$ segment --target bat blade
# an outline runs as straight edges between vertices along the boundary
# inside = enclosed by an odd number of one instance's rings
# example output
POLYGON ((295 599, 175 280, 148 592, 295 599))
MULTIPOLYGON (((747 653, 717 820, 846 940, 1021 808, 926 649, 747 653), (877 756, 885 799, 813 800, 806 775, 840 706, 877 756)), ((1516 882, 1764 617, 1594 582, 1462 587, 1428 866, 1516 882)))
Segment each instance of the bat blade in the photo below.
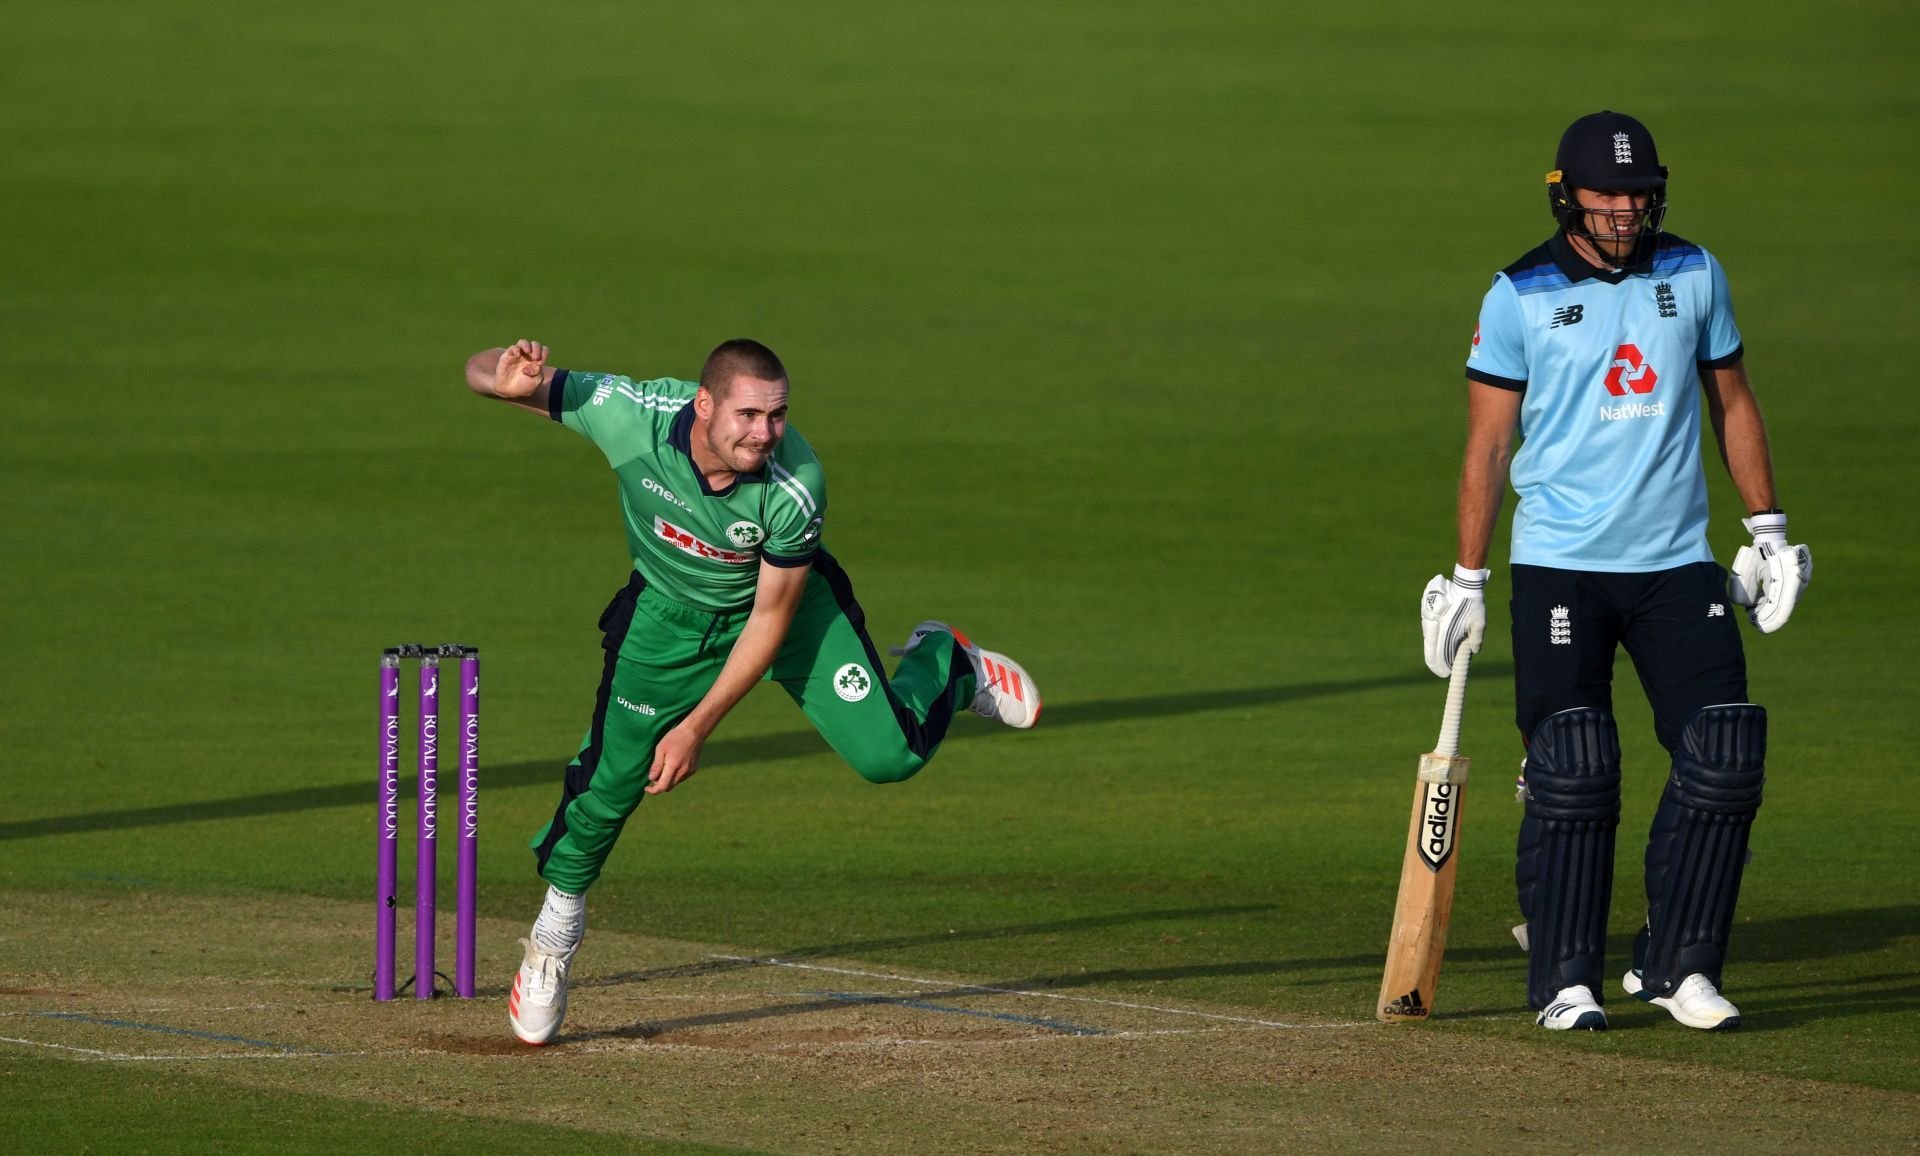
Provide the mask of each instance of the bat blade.
POLYGON ((1431 1012, 1444 953, 1458 866, 1457 846, 1463 815, 1469 760, 1458 754, 1458 741, 1471 655, 1464 644, 1455 653, 1437 748, 1420 759, 1408 836, 1382 984, 1376 1007, 1376 1018, 1387 1023, 1426 1019, 1431 1012))
POLYGON ((1470 759, 1431 752, 1421 757, 1394 919, 1376 1012, 1378 1020, 1389 1022, 1426 1019, 1431 1012, 1445 948, 1458 864, 1457 847, 1470 759))

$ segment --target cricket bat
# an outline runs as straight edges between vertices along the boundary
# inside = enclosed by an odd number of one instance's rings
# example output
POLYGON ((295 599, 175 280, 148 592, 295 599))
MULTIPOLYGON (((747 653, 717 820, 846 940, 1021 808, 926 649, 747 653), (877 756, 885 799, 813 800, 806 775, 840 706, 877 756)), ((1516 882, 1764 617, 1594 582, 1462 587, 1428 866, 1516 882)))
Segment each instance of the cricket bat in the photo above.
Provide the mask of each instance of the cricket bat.
POLYGON ((1420 757, 1409 831, 1376 1018, 1386 1022, 1426 1019, 1431 1011, 1445 947, 1458 863, 1456 854, 1470 760, 1458 755, 1460 725, 1471 655, 1463 643, 1453 659, 1439 739, 1434 751, 1420 757))

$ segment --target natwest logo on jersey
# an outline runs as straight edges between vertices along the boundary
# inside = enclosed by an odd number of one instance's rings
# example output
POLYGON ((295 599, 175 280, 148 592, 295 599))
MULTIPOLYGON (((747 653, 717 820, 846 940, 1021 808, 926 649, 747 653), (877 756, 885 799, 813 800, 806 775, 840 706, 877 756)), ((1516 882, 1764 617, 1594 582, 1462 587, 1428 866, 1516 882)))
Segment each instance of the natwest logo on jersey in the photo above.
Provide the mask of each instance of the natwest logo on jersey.
POLYGON ((656 515, 654 523, 656 537, 694 556, 737 566, 756 562, 756 556, 712 545, 656 515))
POLYGON ((1616 349, 1611 366, 1604 380, 1605 387, 1612 396, 1623 397, 1631 390, 1635 394, 1643 395, 1652 392, 1658 382, 1658 376, 1652 367, 1646 364, 1640 351, 1634 344, 1623 344, 1616 349))

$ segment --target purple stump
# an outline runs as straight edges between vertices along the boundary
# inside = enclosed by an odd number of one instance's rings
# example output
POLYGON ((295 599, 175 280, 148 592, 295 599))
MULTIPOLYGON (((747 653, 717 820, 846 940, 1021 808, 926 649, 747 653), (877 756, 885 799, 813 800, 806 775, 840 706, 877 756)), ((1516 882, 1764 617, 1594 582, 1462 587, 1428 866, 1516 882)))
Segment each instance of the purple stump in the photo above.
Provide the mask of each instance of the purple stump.
POLYGON ((419 702, 418 797, 418 838, 416 876, 415 995, 417 999, 433 999, 435 980, 436 871, 437 857, 438 688, 439 656, 430 654, 421 657, 419 702))
POLYGON ((457 909, 455 991, 460 998, 473 998, 475 989, 476 895, 477 877, 479 738, 479 656, 476 648, 466 648, 461 657, 461 691, 462 695, 460 777, 458 788, 457 909))
POLYGON ((378 739, 380 759, 376 821, 376 944, 373 997, 377 1000, 390 1000, 394 997, 395 929, 396 920, 399 745, 399 653, 390 649, 381 656, 379 703, 380 718, 378 739))

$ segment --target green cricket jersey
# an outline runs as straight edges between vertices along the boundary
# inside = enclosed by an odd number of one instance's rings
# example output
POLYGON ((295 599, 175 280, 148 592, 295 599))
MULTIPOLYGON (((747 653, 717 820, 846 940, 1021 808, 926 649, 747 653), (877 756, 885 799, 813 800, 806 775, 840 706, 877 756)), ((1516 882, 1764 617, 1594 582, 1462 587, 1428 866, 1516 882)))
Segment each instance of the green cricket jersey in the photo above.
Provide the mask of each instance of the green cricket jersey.
POLYGON ((790 426, 761 472, 740 475, 725 491, 713 491, 692 460, 689 441, 697 383, 670 378, 637 381, 625 376, 557 370, 549 391, 550 416, 596 443, 618 477, 633 566, 648 583, 682 604, 714 612, 745 610, 753 601, 760 561, 791 568, 809 564, 820 550, 826 496, 821 468, 809 444, 790 426))

